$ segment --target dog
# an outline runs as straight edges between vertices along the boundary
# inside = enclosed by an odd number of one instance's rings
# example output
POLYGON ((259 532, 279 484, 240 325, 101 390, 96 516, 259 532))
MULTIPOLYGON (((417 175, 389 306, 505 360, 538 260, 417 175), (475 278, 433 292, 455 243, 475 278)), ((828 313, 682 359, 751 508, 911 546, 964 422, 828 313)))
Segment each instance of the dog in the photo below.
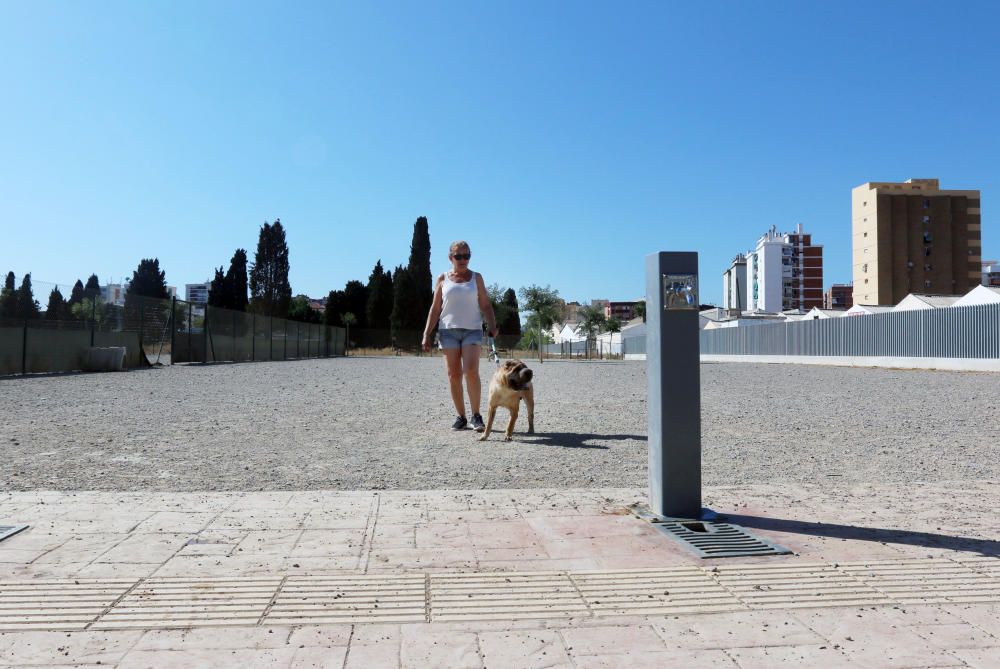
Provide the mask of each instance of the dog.
POLYGON ((486 441, 490 434, 498 407, 505 407, 510 413, 510 419, 505 432, 504 441, 511 441, 514 426, 518 417, 520 402, 523 398, 526 405, 528 414, 528 434, 534 434, 534 399, 532 382, 533 372, 520 360, 513 359, 505 361, 498 367, 489 384, 488 415, 484 433, 479 441, 486 441))

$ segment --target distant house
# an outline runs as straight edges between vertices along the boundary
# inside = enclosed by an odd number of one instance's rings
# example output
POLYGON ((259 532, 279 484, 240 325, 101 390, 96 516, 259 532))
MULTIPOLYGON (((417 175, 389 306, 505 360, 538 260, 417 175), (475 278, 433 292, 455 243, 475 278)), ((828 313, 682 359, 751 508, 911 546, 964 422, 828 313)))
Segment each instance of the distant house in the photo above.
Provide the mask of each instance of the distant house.
POLYGON ((980 285, 975 287, 971 291, 954 302, 951 306, 956 307, 1000 303, 1000 287, 980 285))
POLYGON ((935 309, 950 307, 961 297, 957 295, 933 295, 910 293, 893 308, 894 312, 935 309))
POLYGON ((805 315, 802 320, 814 320, 836 318, 840 318, 846 314, 846 310, 842 309, 822 309, 815 307, 805 315))
POLYGON ((844 313, 844 316, 849 317, 863 316, 890 312, 893 311, 894 307, 889 305, 854 305, 844 313))

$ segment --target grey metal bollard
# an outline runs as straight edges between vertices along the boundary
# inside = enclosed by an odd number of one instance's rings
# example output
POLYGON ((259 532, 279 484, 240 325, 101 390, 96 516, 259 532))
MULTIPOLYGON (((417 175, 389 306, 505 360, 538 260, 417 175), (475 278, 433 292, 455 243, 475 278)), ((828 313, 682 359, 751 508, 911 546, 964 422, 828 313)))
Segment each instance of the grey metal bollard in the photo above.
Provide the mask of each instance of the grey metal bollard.
POLYGON ((701 502, 701 439, 698 304, 698 260, 695 252, 659 252, 646 256, 646 306, 648 409, 649 495, 650 511, 664 517, 696 519, 704 517, 701 502))

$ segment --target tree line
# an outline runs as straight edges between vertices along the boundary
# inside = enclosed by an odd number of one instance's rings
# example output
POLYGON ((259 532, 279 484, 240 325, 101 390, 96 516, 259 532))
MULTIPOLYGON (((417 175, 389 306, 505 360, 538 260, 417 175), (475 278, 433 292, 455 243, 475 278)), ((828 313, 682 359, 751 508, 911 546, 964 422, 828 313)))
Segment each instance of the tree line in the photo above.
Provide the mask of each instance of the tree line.
MULTIPOLYGON (((388 330, 393 333, 423 330, 433 297, 433 280, 431 268, 431 246, 427 218, 421 215, 414 223, 408 262, 389 271, 377 260, 367 281, 349 280, 343 289, 329 291, 323 316, 309 306, 309 298, 303 294, 293 297, 289 279, 290 262, 285 228, 279 219, 261 226, 253 262, 249 262, 247 250, 236 248, 225 272, 223 266, 215 268, 208 299, 209 306, 294 320, 332 325, 388 330)), ((88 319, 103 320, 110 305, 104 304, 98 277, 93 273, 84 284, 80 279, 74 284, 70 297, 66 300, 57 287, 51 291, 44 317, 49 320, 88 319)), ((9 272, 0 296, 0 318, 38 319, 43 313, 33 295, 30 272, 17 287, 14 272, 9 272)), ((137 298, 169 299, 165 270, 160 269, 159 258, 142 258, 132 275, 125 297, 126 303, 137 298)), ((494 284, 488 287, 500 334, 521 336, 521 328, 518 301, 514 290, 494 284)))

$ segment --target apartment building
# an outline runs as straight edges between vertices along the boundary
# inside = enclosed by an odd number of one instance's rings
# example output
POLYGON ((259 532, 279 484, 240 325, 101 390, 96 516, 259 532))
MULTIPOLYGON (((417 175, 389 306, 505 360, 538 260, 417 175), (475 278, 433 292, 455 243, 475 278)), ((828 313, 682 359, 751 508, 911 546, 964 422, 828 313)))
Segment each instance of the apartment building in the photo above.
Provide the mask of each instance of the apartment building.
POLYGON ((731 263, 729 268, 723 273, 723 308, 727 310, 737 310, 742 311, 747 308, 747 258, 745 254, 738 254, 731 263))
POLYGON ((635 309, 638 301, 609 301, 605 309, 605 317, 610 318, 614 317, 622 323, 628 322, 636 317, 635 309))
POLYGON ((982 281, 980 190, 941 190, 938 179, 911 179, 901 183, 887 182, 869 182, 852 189, 852 210, 853 300, 855 304, 895 305, 910 293, 963 294, 982 281))
POLYGON ((823 297, 823 309, 845 309, 850 309, 853 305, 853 284, 833 284, 823 297))
POLYGON ((823 305, 823 270, 822 245, 812 245, 811 235, 804 232, 802 224, 798 224, 794 233, 781 233, 774 226, 758 240, 756 247, 746 255, 747 305, 748 310, 777 313, 797 309, 805 312, 823 305))
POLYGON ((196 304, 207 304, 211 286, 210 282, 193 284, 186 284, 185 289, 186 301, 196 304))
POLYGON ((982 263, 982 272, 981 285, 989 287, 1000 287, 1000 263, 996 260, 984 260, 982 263))

